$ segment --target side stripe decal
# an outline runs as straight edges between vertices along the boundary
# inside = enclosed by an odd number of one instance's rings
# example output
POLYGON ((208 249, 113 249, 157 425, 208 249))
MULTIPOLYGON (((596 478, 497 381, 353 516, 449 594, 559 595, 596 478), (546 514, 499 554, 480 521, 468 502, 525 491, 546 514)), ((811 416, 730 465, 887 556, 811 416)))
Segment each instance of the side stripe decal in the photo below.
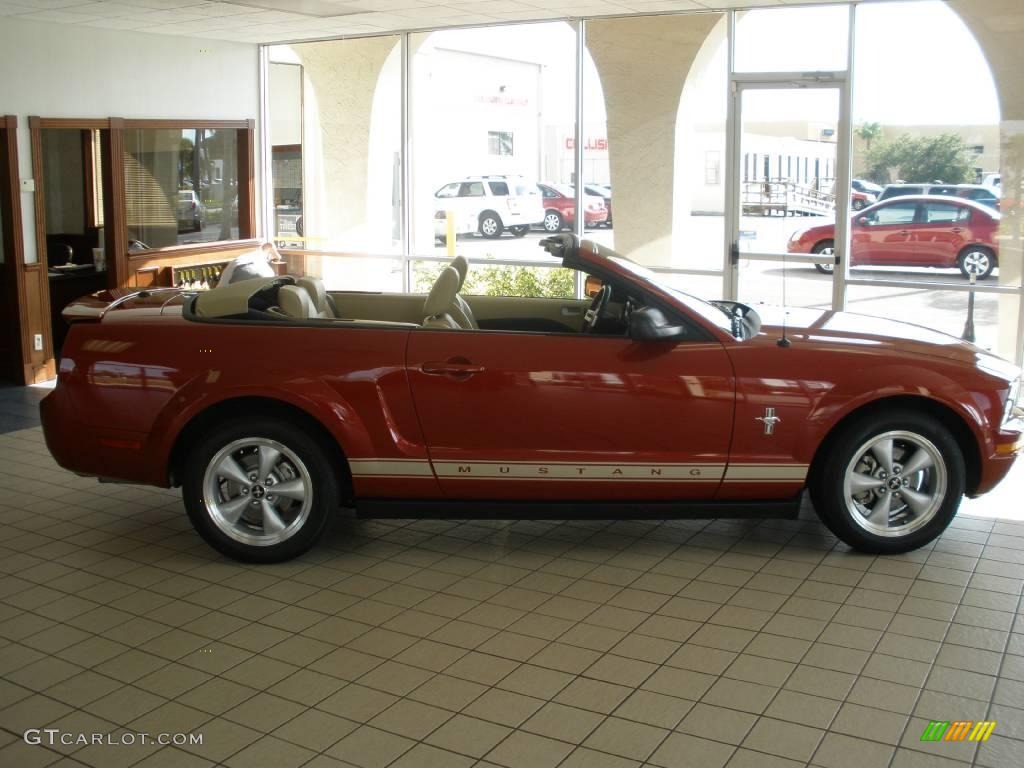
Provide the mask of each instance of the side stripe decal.
POLYGON ((796 484, 804 481, 808 468, 805 464, 750 463, 740 464, 654 464, 623 462, 580 463, 562 462, 437 461, 432 463, 425 459, 356 459, 349 462, 353 476, 364 478, 426 478, 435 475, 445 479, 502 480, 555 480, 559 481, 707 483, 711 482, 796 484))

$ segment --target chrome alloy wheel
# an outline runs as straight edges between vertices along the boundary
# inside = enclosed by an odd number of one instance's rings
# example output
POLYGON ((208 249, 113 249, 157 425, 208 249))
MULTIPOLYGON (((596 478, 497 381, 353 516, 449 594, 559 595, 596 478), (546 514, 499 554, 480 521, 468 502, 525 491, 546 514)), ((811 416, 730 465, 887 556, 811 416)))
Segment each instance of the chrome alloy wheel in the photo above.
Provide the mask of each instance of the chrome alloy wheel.
POLYGON ((826 246, 816 253, 816 255, 828 257, 829 261, 826 263, 817 263, 814 265, 820 269, 818 270, 828 274, 833 273, 835 266, 834 262, 835 254, 835 250, 834 246, 826 246))
POLYGON ((543 226, 546 231, 549 232, 555 233, 560 231, 562 227, 562 217, 558 214, 553 212, 549 212, 545 214, 543 221, 543 226))
POLYGON ((927 524, 938 512, 945 498, 948 484, 948 470, 942 455, 933 443, 921 435, 905 431, 890 431, 873 437, 857 449, 845 471, 843 494, 851 519, 863 529, 878 536, 897 537, 905 536, 927 524))
POLYGON ((480 227, 481 231, 486 237, 494 237, 498 231, 498 224, 497 220, 490 216, 486 216, 481 222, 480 227))
POLYGON ((992 270, 991 257, 989 253, 983 250, 976 249, 972 249, 962 256, 963 270, 967 275, 973 274, 977 276, 985 276, 992 270))
POLYGON ((301 529, 309 516, 313 499, 312 481, 308 468, 294 452, 282 444, 266 438, 251 437, 233 441, 217 452, 207 466, 203 481, 204 501, 211 519, 221 531, 234 540, 250 546, 272 546, 287 540, 301 529))

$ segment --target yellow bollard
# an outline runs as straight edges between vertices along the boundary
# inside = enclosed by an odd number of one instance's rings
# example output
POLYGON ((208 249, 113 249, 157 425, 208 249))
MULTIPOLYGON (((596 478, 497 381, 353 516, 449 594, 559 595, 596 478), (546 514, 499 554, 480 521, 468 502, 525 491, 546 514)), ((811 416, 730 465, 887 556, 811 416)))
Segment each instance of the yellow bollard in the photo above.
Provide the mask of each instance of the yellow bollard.
POLYGON ((452 259, 455 255, 455 244, 456 240, 454 211, 448 210, 446 213, 446 244, 447 256, 452 259))

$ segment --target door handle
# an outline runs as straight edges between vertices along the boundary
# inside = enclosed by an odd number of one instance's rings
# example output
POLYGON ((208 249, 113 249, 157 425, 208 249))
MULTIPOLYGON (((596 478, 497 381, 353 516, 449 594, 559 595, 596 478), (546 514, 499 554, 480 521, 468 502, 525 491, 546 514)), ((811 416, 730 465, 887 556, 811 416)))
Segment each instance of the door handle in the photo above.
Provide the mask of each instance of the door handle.
POLYGON ((447 361, 428 361, 420 364, 420 371, 425 374, 449 376, 455 378, 464 379, 485 370, 483 366, 475 365, 463 358, 454 358, 447 361))
POLYGON ((962 232, 962 228, 956 227, 955 226, 952 230, 953 233, 958 234, 962 232))
POLYGON ((563 306, 560 311, 562 316, 578 316, 582 314, 582 307, 571 307, 563 306))

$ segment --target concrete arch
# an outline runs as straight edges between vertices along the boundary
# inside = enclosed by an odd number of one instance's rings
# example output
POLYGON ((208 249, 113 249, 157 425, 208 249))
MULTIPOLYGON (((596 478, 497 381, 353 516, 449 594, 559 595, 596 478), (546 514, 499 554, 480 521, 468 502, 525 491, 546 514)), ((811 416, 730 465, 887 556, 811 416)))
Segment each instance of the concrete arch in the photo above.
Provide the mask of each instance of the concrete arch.
POLYGON ((624 18, 591 21, 587 27, 587 46, 599 73, 604 90, 615 211, 616 247, 644 264, 669 266, 671 258, 677 118, 680 98, 692 65, 712 29, 724 16, 720 13, 624 18))

